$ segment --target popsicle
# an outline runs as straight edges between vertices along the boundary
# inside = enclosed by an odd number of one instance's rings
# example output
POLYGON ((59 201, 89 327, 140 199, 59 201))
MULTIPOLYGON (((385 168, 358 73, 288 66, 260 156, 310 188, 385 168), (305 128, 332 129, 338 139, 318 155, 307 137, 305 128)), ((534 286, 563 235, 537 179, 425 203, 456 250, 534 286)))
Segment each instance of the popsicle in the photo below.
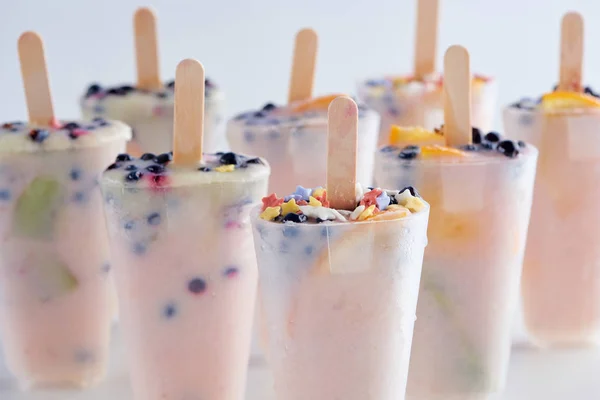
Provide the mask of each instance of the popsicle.
POLYGON ((203 129, 204 69, 199 62, 188 58, 179 64, 176 75, 174 131, 174 153, 146 154, 137 159, 125 154, 119 156, 104 174, 101 184, 106 201, 105 210, 121 310, 121 319, 128 348, 133 391, 135 400, 194 399, 239 400, 243 398, 249 353, 257 279, 257 269, 248 211, 266 194, 270 168, 264 159, 232 153, 203 154, 203 129))
POLYGON ((519 283, 531 206, 537 151, 532 145, 505 139, 497 132, 484 132, 472 127, 469 103, 472 82, 467 50, 459 46, 451 46, 445 54, 445 119, 444 126, 436 131, 414 128, 394 127, 391 133, 392 144, 381 148, 376 156, 375 179, 377 185, 393 186, 418 185, 422 195, 431 202, 431 215, 428 233, 428 246, 424 259, 408 381, 407 398, 411 400, 488 399, 502 391, 505 384, 511 343, 511 326, 518 297, 519 283))
MULTIPOLYGON (((370 107, 380 113, 382 119, 380 128, 379 145, 386 145, 391 125, 422 127, 430 131, 443 123, 443 76, 436 71, 439 0, 417 0, 416 37, 413 74, 404 75, 391 74, 381 77, 369 78, 358 83, 358 97, 370 107)), ((483 130, 491 129, 495 110, 497 91, 496 84, 493 78, 475 73, 473 80, 471 108, 474 124, 483 130)))
POLYGON ((523 272, 522 289, 525 325, 533 342, 540 347, 598 345, 600 341, 600 248, 596 245, 600 234, 600 209, 596 206, 600 201, 600 101, 595 91, 582 85, 583 46, 583 18, 578 13, 567 13, 562 20, 562 30, 559 84, 555 91, 545 94, 538 100, 525 99, 504 108, 504 125, 508 136, 534 143, 541 151, 533 203, 533 208, 523 272))
MULTIPOLYGON (((134 27, 137 70, 137 83, 112 86, 103 86, 98 83, 93 83, 87 88, 80 101, 83 116, 89 119, 100 117, 123 121, 132 127, 134 132, 134 139, 128 148, 130 153, 140 156, 143 152, 160 153, 172 150, 172 139, 174 92, 174 81, 162 83, 159 69, 158 42, 156 27, 157 22, 154 11, 149 8, 139 8, 134 15, 134 27)), ((228 145, 225 137, 224 96, 223 91, 210 80, 206 79, 205 86, 205 128, 204 147, 207 152, 228 151, 228 145)))
POLYGON ((411 186, 398 191, 373 188, 363 190, 354 173, 357 168, 358 108, 349 97, 338 97, 329 105, 327 189, 299 187, 293 194, 282 198, 273 193, 263 199, 263 204, 251 214, 260 278, 259 297, 267 360, 273 372, 277 398, 289 400, 362 400, 367 399, 400 400, 404 398, 423 253, 427 241, 426 236, 429 207, 411 186))
MULTIPOLYGON (((336 95, 328 95, 314 98, 312 92, 317 50, 317 34, 311 29, 300 30, 296 37, 291 79, 287 105, 279 106, 269 102, 259 110, 242 113, 227 123, 227 138, 233 151, 256 154, 267 159, 273 167, 269 190, 285 194, 294 191, 296 182, 302 182, 305 186, 314 187, 323 183, 325 179, 327 132, 327 108, 336 95)), ((357 178, 362 185, 368 185, 372 182, 373 156, 376 150, 378 130, 380 118, 376 112, 361 105, 359 109, 359 124, 357 178)))
POLYGON ((35 32, 25 32, 19 39, 18 44, 22 75, 29 118, 28 122, 8 122, 0 125, 0 234, 3 239, 0 243, 0 335, 7 366, 22 388, 49 386, 87 387, 100 381, 105 374, 111 322, 114 307, 109 276, 111 266, 98 179, 106 163, 125 149, 126 141, 132 137, 130 128, 119 122, 99 118, 89 122, 56 120, 51 98, 42 40, 35 32))

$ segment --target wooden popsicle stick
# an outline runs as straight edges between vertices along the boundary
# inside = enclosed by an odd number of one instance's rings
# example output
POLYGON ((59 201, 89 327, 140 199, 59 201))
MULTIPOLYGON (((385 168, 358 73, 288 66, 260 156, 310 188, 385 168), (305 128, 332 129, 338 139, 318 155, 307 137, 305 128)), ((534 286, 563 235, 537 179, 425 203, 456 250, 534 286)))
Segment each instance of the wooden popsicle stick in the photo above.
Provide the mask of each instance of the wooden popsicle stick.
POLYGON ((21 71, 29 118, 31 124, 42 126, 50 126, 55 119, 45 57, 43 42, 41 38, 37 33, 29 31, 22 34, 18 41, 18 50, 20 61, 21 71))
POLYGON ((561 27, 560 69, 560 75, 559 79, 558 90, 565 91, 582 91, 582 75, 583 53, 584 30, 583 19, 579 13, 573 12, 569 12, 563 16, 561 27))
POLYGON ((331 208, 349 210, 354 210, 356 206, 356 179, 358 132, 358 108, 354 100, 346 96, 339 96, 330 103, 328 111, 328 148, 327 171, 327 193, 331 208))
POLYGON ((439 0, 418 0, 416 42, 415 47, 414 74, 417 79, 422 79, 426 76, 435 72, 436 56, 438 28, 438 12, 439 8, 438 4, 439 0))
POLYGON ((306 28, 299 31, 296 36, 288 98, 288 103, 310 99, 313 91, 318 41, 317 33, 314 30, 306 28))
POLYGON ((201 63, 193 59, 185 59, 178 64, 176 72, 174 102, 174 138, 173 147, 174 151, 173 162, 178 165, 196 166, 201 162, 204 121, 205 75, 204 68, 201 63))
POLYGON ((134 15, 134 27, 136 56, 137 76, 137 87, 142 89, 151 90, 161 89, 163 85, 160 79, 158 52, 158 44, 156 22, 156 16, 153 10, 149 8, 139 8, 134 15))
POLYGON ((447 146, 459 146, 471 144, 472 140, 471 111, 471 83, 472 79, 470 69, 469 53, 463 46, 453 45, 446 51, 444 59, 444 132, 447 146))

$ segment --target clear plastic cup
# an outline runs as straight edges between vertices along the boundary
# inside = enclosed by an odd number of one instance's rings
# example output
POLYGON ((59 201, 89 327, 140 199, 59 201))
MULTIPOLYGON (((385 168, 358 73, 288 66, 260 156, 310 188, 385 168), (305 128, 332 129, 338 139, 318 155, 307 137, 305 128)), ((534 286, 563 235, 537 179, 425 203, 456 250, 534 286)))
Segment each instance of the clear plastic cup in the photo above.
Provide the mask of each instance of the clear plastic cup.
MULTIPOLYGON (((146 91, 129 86, 119 86, 111 88, 102 88, 95 84, 89 87, 86 94, 80 99, 82 113, 85 118, 101 117, 123 121, 132 127, 135 140, 143 152, 155 153, 157 154, 172 150, 172 139, 174 108, 174 83, 166 83, 164 90, 146 91)), ((220 151, 225 151, 229 149, 225 135, 225 97, 223 92, 211 83, 207 83, 205 100, 204 137, 203 148, 209 153, 220 151)))
POLYGON ((429 243, 424 260, 408 383, 407 398, 413 400, 484 399, 503 389, 507 373, 511 340, 511 326, 517 301, 522 262, 530 213, 537 154, 537 150, 529 145, 515 158, 509 158, 497 152, 472 153, 471 161, 432 159, 401 160, 396 153, 384 148, 376 155, 375 180, 378 185, 393 186, 414 185, 431 204, 431 212, 428 234, 429 243))
POLYGON ((0 244, 0 330, 7 366, 23 388, 40 387, 88 387, 100 381, 105 375, 111 325, 115 304, 109 272, 111 268, 101 192, 98 186, 98 180, 107 163, 124 150, 131 133, 128 127, 116 121, 97 121, 92 123, 80 123, 78 128, 64 129, 46 128, 42 130, 23 124, 5 124, 0 130, 0 232, 3 238, 0 244))
POLYGON ((532 215, 525 257, 522 284, 522 290, 525 324, 532 341, 542 347, 600 344, 600 248, 597 244, 600 239, 600 111, 574 110, 556 114, 545 114, 541 111, 509 107, 504 110, 504 123, 507 135, 533 143, 541 150, 535 187, 532 215))
POLYGON ((270 222, 259 218, 260 208, 251 215, 260 277, 260 305, 267 360, 273 372, 277 398, 289 400, 362 400, 366 399, 399 400, 404 398, 423 253, 427 240, 426 235, 429 207, 420 212, 401 219, 350 223, 292 224, 270 222))
POLYGON ((204 161, 211 171, 194 168, 168 166, 168 154, 153 160, 135 160, 118 162, 103 176, 102 187, 107 203, 105 209, 121 310, 121 319, 125 338, 127 343, 134 398, 140 400, 185 399, 242 399, 244 394, 257 282, 257 269, 248 211, 266 194, 269 171, 268 165, 246 163, 229 171, 219 172, 219 156, 205 154, 204 161), (143 174, 132 180, 129 174, 143 174))
MULTIPOLYGON (((233 151, 248 154, 255 154, 267 159, 272 168, 269 191, 279 193, 292 193, 298 181, 307 187, 316 187, 326 181, 327 135, 327 110, 294 113, 287 109, 276 109, 269 113, 261 111, 242 114, 227 123, 227 138, 233 151)), ((376 112, 363 107, 359 108, 357 170, 357 181, 366 187, 372 184, 373 165, 380 119, 376 112)))
MULTIPOLYGON (((441 126, 444 122, 443 103, 443 92, 439 77, 424 84, 417 82, 411 83, 395 88, 392 82, 392 78, 367 79, 358 83, 358 98, 381 115, 381 121, 379 139, 379 146, 387 145, 391 125, 408 126, 419 126, 431 131, 441 126)), ((487 79, 486 81, 475 81, 472 87, 472 114, 473 124, 486 131, 492 128, 497 98, 497 86, 495 80, 487 79)))

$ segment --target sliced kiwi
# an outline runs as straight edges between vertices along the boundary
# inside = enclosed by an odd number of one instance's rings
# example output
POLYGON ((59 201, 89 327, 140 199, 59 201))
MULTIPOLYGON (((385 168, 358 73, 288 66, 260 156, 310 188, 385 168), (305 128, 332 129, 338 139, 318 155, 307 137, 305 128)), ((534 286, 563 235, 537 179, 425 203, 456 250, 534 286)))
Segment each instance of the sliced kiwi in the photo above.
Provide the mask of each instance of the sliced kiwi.
POLYGON ((54 232, 54 228, 57 211, 61 205, 64 195, 65 190, 61 184, 54 178, 47 176, 40 176, 35 178, 21 194, 16 203, 13 222, 13 233, 18 236, 39 239, 51 239, 54 232))
POLYGON ((50 254, 47 254, 43 257, 36 257, 30 262, 34 263, 28 266, 28 276, 35 296, 41 301, 47 301, 73 291, 78 285, 77 279, 65 264, 50 254))

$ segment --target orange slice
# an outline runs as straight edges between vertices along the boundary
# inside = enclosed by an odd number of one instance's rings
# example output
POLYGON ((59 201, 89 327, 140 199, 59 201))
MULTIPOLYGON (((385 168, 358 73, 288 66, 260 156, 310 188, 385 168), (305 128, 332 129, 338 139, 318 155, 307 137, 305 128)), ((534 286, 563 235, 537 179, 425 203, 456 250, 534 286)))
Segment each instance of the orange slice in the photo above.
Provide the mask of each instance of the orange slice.
POLYGON ((543 95, 542 98, 541 107, 548 112, 573 109, 590 108, 600 108, 600 99, 593 96, 577 92, 568 92, 556 91, 543 95))
POLYGON ((425 159, 435 158, 440 157, 457 157, 461 158, 467 156, 467 153, 461 150, 454 148, 438 145, 429 145, 423 146, 421 148, 420 158, 425 159))
POLYGON ((390 129, 389 138, 389 144, 398 146, 415 145, 441 145, 445 144, 445 140, 443 136, 439 134, 420 127, 401 127, 393 124, 390 129))
POLYGON ((333 95, 328 95, 314 98, 294 103, 291 107, 292 111, 297 112, 301 112, 323 110, 327 110, 331 102, 336 98, 340 96, 344 96, 344 94, 331 94, 333 95))

